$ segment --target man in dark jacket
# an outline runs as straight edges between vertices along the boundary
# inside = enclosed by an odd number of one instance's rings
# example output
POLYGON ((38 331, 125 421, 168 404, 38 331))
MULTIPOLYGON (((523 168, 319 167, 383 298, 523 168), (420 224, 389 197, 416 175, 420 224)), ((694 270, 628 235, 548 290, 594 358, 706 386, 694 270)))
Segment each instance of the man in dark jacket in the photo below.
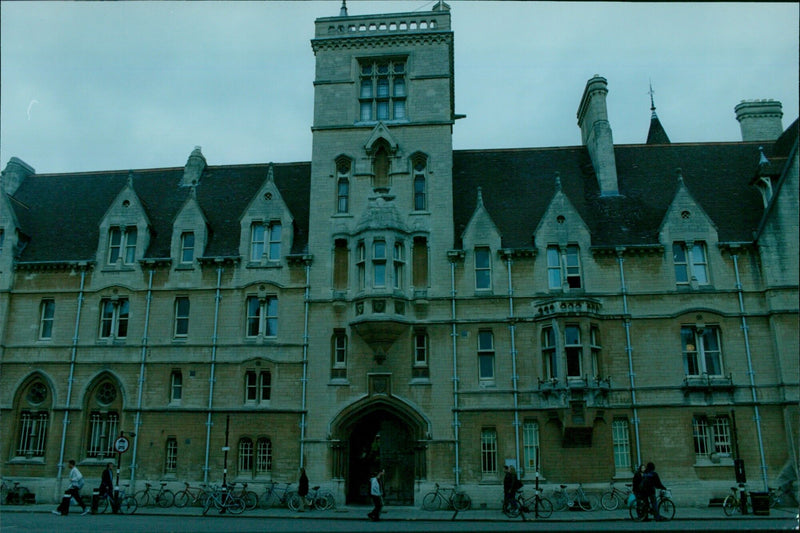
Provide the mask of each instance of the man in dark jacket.
POLYGON ((640 490, 642 497, 650 499, 650 508, 654 516, 657 521, 662 519, 658 512, 658 504, 656 496, 656 489, 666 490, 666 487, 662 483, 659 476, 655 471, 655 466, 653 462, 648 462, 640 485, 640 490))
POLYGON ((101 483, 99 487, 99 493, 101 497, 108 498, 112 506, 113 512, 117 513, 117 505, 114 496, 113 467, 114 463, 109 462, 106 469, 102 472, 101 479, 101 483))
POLYGON ((308 504, 307 500, 307 496, 309 492, 309 481, 304 467, 300 467, 300 476, 298 486, 298 494, 301 498, 301 506, 299 510, 303 511, 308 504))

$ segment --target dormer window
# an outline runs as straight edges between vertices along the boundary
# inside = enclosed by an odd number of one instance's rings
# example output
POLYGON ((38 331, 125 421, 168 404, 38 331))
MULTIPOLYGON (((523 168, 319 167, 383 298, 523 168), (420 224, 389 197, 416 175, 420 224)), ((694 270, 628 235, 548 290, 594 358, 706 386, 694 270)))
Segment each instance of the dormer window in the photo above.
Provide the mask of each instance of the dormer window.
POLYGON ((180 262, 184 264, 192 263, 194 259, 195 245, 195 236, 193 232, 184 232, 181 236, 181 241, 180 262))
POLYGON ((118 226, 114 226, 109 229, 109 245, 108 264, 114 264, 121 260, 124 265, 134 264, 136 256, 137 230, 135 226, 122 227, 118 226))
POLYGON ((254 222, 251 226, 251 261, 257 262, 262 261, 279 261, 281 257, 281 233, 282 227, 280 221, 272 221, 270 222, 254 222))

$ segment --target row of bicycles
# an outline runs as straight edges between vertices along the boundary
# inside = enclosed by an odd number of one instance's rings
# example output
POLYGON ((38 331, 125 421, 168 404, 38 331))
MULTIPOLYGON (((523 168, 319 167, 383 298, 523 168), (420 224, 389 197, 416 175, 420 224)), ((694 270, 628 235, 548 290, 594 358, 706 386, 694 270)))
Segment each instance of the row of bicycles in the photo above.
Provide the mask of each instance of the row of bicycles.
POLYGON ((213 509, 220 513, 240 514, 247 510, 284 506, 295 512, 308 507, 319 510, 328 510, 335 507, 336 501, 332 492, 318 486, 310 488, 308 495, 304 498, 298 494, 296 489, 291 488, 292 484, 273 482, 267 486, 261 495, 248 489, 247 483, 222 485, 202 485, 194 487, 184 481, 185 488, 176 492, 166 488, 167 482, 161 482, 159 490, 149 483, 145 483, 145 488, 133 494, 127 493, 126 488, 122 487, 117 496, 107 495, 101 498, 98 508, 99 514, 112 510, 116 507, 119 513, 132 514, 140 507, 151 507, 168 508, 174 506, 180 508, 195 506, 201 508, 204 516, 213 509))

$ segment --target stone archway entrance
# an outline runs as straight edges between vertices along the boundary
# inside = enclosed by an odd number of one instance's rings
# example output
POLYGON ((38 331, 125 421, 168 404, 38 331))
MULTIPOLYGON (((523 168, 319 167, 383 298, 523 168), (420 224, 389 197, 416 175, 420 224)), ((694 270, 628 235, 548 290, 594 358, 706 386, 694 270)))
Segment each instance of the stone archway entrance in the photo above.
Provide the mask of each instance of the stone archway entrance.
POLYGON ((351 504, 370 504, 369 481, 372 472, 381 468, 385 471, 384 484, 384 496, 386 504, 397 505, 414 505, 415 482, 426 477, 426 450, 430 432, 430 422, 415 409, 406 403, 392 396, 388 376, 370 376, 372 395, 357 402, 344 409, 332 422, 334 476, 343 478, 345 482, 346 503, 351 504))
POLYGON ((396 416, 384 410, 376 410, 365 415, 352 425, 349 438, 347 497, 347 503, 369 503, 369 480, 371 473, 381 468, 385 470, 384 487, 386 503, 392 505, 413 505, 416 455, 416 442, 409 427, 396 416))

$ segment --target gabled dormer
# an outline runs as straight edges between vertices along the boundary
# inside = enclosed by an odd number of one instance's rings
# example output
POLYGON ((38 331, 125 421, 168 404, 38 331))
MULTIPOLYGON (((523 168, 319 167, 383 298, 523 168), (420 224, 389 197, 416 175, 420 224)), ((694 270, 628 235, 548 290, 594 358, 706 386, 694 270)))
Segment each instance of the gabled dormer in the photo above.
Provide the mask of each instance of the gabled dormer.
POLYGON ((474 211, 461 236, 463 249, 465 253, 465 270, 468 278, 472 278, 475 291, 479 294, 492 292, 495 285, 494 267, 497 262, 497 252, 502 248, 502 236, 483 202, 482 189, 478 186, 476 206, 474 211))
POLYGON ((292 243, 294 218, 274 181, 273 165, 270 164, 266 180, 243 213, 240 219, 240 241, 239 250, 245 264, 249 267, 270 266, 275 267, 283 264, 283 258, 290 253, 292 243))
POLYGON ((380 121, 374 128, 363 146, 365 155, 361 162, 360 168, 357 168, 357 174, 370 176, 372 190, 378 193, 387 193, 393 185, 393 178, 395 174, 408 172, 406 168, 397 160, 399 148, 398 142, 385 125, 380 121))
POLYGON ((97 264, 101 270, 126 269, 133 269, 139 260, 144 258, 150 243, 150 222, 144 207, 133 186, 133 176, 131 172, 125 185, 114 200, 100 221, 99 232, 99 240, 96 258, 97 264))
POLYGON ((583 290, 585 286, 584 264, 589 257, 589 249, 591 245, 591 232, 577 210, 561 188, 560 176, 556 174, 556 190, 546 210, 535 229, 533 239, 538 249, 537 255, 545 261, 537 261, 536 272, 537 280, 546 277, 548 290, 557 291, 583 290))
POLYGON ((173 221, 170 254, 175 269, 190 269, 195 266, 197 258, 203 256, 208 239, 208 223, 204 213, 197 201, 195 187, 191 187, 190 194, 173 221))
POLYGON ((664 245, 668 259, 673 265, 675 283, 679 287, 696 288, 711 285, 711 275, 709 267, 709 252, 714 249, 719 240, 716 226, 697 200, 693 196, 683 180, 681 169, 677 170, 678 187, 671 203, 666 212, 659 229, 659 242, 664 245))

